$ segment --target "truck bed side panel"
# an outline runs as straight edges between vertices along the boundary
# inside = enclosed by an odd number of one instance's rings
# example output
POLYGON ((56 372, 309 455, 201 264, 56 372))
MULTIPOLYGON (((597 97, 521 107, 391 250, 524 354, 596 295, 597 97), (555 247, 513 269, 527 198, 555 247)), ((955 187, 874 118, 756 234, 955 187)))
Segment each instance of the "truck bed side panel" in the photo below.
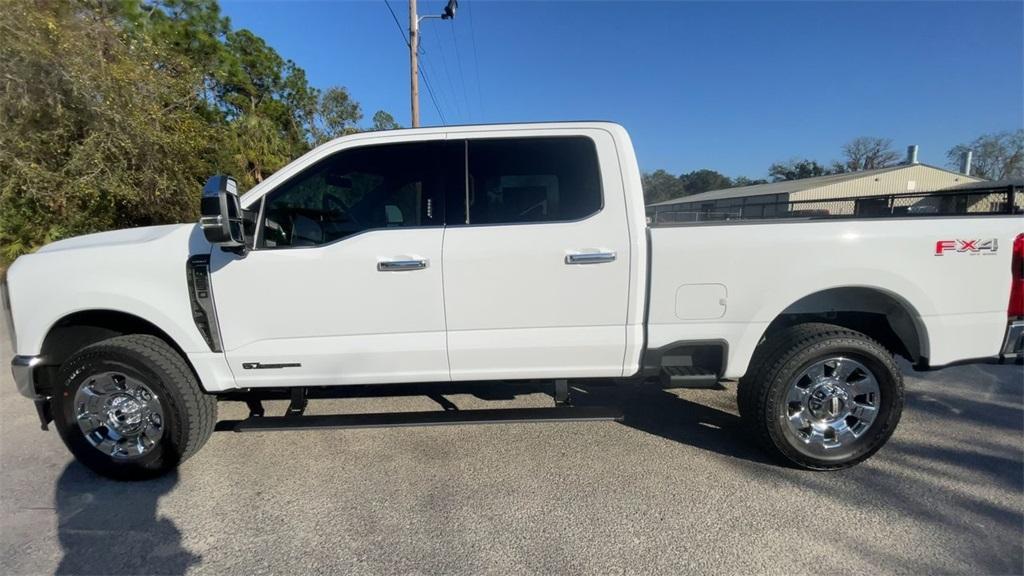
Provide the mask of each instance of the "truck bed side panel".
POLYGON ((1010 258, 1013 238, 1024 229, 1019 217, 985 217, 815 221, 684 226, 651 228, 652 271, 649 309, 648 348, 660 348, 678 341, 725 340, 728 346, 727 378, 743 376, 752 354, 768 325, 792 304, 809 295, 832 288, 853 287, 876 289, 901 302, 912 316, 922 340, 922 353, 936 366, 967 359, 996 356, 1006 327, 1010 280, 1010 258), (995 240, 995 249, 937 251, 937 242, 977 241, 974 246, 994 246, 988 240, 995 240))

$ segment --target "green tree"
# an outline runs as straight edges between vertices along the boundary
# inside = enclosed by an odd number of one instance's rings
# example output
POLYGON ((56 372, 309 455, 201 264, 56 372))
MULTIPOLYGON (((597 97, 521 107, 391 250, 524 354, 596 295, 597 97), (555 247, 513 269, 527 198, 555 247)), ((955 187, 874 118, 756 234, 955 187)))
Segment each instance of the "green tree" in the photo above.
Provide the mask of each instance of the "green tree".
POLYGON ((274 122, 257 114, 247 114, 231 122, 229 143, 232 154, 233 170, 229 170, 239 179, 241 185, 246 188, 261 182, 268 176, 285 165, 290 159, 288 143, 283 139, 274 122))
POLYGON ((846 163, 839 161, 833 161, 830 166, 826 170, 826 174, 842 174, 852 172, 852 171, 846 163))
POLYGON ((679 178, 669 173, 662 169, 659 169, 651 173, 642 173, 642 184, 644 195, 645 204, 650 204, 678 198, 686 195, 687 192, 683 183, 679 178))
POLYGON ((397 122, 391 114, 383 110, 378 110, 373 116, 372 120, 373 124, 371 130, 376 131, 391 130, 401 128, 400 124, 397 122))
MULTIPOLYGON (((225 39, 222 66, 217 75, 219 79, 216 85, 217 101, 229 120, 237 120, 245 116, 256 115, 272 123, 290 156, 297 156, 308 150, 316 141, 317 116, 320 112, 320 93, 308 85, 305 71, 290 60, 285 60, 261 38, 245 29, 229 32, 225 39)), ((269 138, 267 123, 252 121, 238 126, 260 126, 260 134, 269 138)))
POLYGON ((832 173, 827 169, 814 160, 797 158, 786 161, 772 164, 769 169, 769 174, 774 182, 793 180, 815 177, 826 175, 832 173))
POLYGON ((219 99, 229 108, 229 112, 235 116, 257 112, 267 102, 273 100, 273 96, 281 90, 285 60, 262 39, 248 30, 244 29, 227 33, 225 47, 226 51, 222 82, 219 88, 219 99))
POLYGON ((222 16, 216 0, 161 0, 142 2, 121 0, 115 13, 119 16, 126 31, 144 34, 156 44, 169 49, 177 56, 189 62, 196 71, 214 78, 224 58, 223 40, 230 30, 229 20, 222 16))
POLYGON ((362 119, 363 115, 360 104, 352 99, 345 87, 331 87, 320 95, 317 112, 317 117, 314 123, 313 132, 315 143, 319 144, 338 137, 360 131, 357 126, 362 119))
POLYGON ((1024 179, 1024 128, 1013 132, 1002 132, 981 135, 973 141, 955 146, 947 152, 948 165, 958 170, 964 154, 969 151, 973 152, 971 174, 989 180, 1024 179))
POLYGON ((729 188, 733 186, 732 180, 728 177, 714 170, 706 169, 701 169, 678 176, 680 180, 683 184, 687 194, 694 194, 709 191, 729 188))
POLYGON ((314 129, 319 112, 320 92, 308 84, 305 71, 289 60, 285 65, 280 98, 287 111, 286 115, 282 119, 284 132, 291 147, 291 155, 296 156, 308 151, 310 142, 316 144, 314 129))
POLYGON ((22 2, 8 3, 0 13, 0 74, 6 87, 0 94, 0 227, 0 265, 40 244, 67 236, 125 226, 193 220, 196 216, 196 195, 182 192, 198 190, 197 174, 208 173, 220 134, 195 113, 197 75, 186 62, 163 54, 150 41, 127 42, 115 18, 106 13, 88 12, 60 3, 22 2))
POLYGON ((739 187, 756 185, 768 183, 768 181, 764 179, 752 179, 745 176, 740 176, 733 179, 733 187, 739 187))

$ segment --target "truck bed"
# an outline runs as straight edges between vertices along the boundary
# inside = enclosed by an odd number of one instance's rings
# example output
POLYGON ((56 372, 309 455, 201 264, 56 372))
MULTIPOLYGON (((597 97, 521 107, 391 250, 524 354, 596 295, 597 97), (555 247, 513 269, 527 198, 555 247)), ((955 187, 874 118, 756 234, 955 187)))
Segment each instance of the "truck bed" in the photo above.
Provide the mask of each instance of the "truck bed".
POLYGON ((1024 222, 1019 216, 950 217, 816 220, 806 219, 649 227, 651 258, 647 345, 652 349, 664 348, 679 340, 724 342, 726 349, 725 377, 734 378, 744 374, 754 349, 770 323, 784 313, 799 313, 802 308, 832 300, 836 313, 855 307, 888 302, 890 321, 897 325, 904 317, 920 342, 920 359, 925 365, 936 366, 992 355, 999 350, 1006 328, 1013 238, 1024 229, 1024 222))

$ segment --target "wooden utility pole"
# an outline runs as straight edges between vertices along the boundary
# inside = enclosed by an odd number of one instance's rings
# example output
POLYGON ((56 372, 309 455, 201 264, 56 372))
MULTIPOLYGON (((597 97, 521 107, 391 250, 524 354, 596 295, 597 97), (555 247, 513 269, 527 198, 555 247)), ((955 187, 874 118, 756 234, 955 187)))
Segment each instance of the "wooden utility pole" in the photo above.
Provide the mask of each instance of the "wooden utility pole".
MULTIPOLYGON (((417 15, 417 0, 409 0, 409 37, 410 59, 411 105, 412 127, 420 127, 418 75, 419 25, 421 20, 434 18, 445 20, 454 19, 458 5, 458 0, 449 0, 441 15, 428 15, 421 17, 417 15)), ((427 88, 433 100, 433 95, 429 81, 427 81, 427 88)), ((444 118, 438 109, 439 114, 444 122, 444 118)), ((434 101, 436 108, 438 102, 434 101)))
POLYGON ((410 59, 411 97, 411 121, 414 128, 420 126, 419 102, 418 70, 419 18, 417 12, 417 4, 416 0, 409 0, 409 37, 410 59))

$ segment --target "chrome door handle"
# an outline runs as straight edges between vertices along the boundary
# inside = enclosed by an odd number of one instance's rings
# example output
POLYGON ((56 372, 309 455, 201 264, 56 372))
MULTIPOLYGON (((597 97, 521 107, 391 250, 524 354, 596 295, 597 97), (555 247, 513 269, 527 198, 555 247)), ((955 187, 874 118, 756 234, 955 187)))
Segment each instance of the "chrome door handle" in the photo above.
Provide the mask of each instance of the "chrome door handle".
POLYGON ((613 251, 599 252, 578 253, 566 254, 565 261, 566 265, 587 264, 594 264, 611 262, 616 259, 616 253, 613 251))
POLYGON ((409 260, 382 260, 378 261, 377 266, 378 271, 407 271, 424 269, 428 267, 428 261, 424 259, 413 259, 409 260))

